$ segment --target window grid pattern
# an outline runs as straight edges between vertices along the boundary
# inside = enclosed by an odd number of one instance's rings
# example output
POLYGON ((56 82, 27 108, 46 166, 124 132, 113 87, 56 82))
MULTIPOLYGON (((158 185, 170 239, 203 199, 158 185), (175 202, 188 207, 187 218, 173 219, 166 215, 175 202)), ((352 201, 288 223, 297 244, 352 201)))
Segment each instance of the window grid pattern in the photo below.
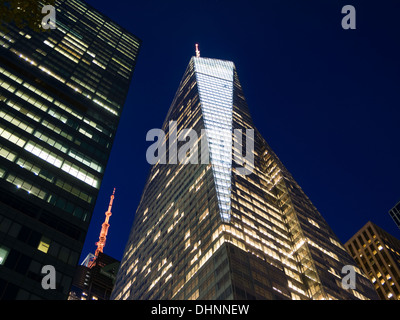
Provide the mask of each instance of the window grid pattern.
POLYGON ((232 118, 233 74, 233 63, 228 61, 224 61, 212 59, 200 58, 195 57, 194 64, 202 111, 206 132, 210 161, 212 165, 219 204, 221 217, 224 221, 229 222, 231 209, 231 196, 230 187, 231 183, 232 153, 232 118))
POLYGON ((396 225, 400 228, 400 203, 399 201, 389 212, 389 213, 396 225))

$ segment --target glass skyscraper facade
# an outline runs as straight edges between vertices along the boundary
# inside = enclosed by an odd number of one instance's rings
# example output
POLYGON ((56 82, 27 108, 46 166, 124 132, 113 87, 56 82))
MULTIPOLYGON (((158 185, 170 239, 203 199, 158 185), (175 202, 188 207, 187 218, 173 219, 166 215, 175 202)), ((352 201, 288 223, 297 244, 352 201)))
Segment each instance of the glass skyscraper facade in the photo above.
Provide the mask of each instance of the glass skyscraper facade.
POLYGON ((34 32, 27 28, 21 30, 12 25, 6 25, 7 31, 0 31, 0 271, 0 299, 67 299, 68 294, 84 241, 114 139, 121 114, 129 88, 141 41, 133 35, 90 6, 79 0, 55 0, 56 28, 40 32, 34 32), (44 290, 40 284, 44 275, 40 272, 44 265, 53 265, 56 272, 56 290, 44 290))
POLYGON ((254 126, 233 62, 195 56, 191 59, 161 129, 167 134, 158 145, 158 161, 152 165, 135 217, 111 298, 119 300, 156 299, 305 299, 379 299, 370 282, 347 252, 320 214, 254 126), (351 265, 356 272, 356 289, 344 289, 342 267, 351 265), (196 140, 197 152, 186 148, 188 137, 196 140), (233 133, 240 131, 242 136, 233 133))

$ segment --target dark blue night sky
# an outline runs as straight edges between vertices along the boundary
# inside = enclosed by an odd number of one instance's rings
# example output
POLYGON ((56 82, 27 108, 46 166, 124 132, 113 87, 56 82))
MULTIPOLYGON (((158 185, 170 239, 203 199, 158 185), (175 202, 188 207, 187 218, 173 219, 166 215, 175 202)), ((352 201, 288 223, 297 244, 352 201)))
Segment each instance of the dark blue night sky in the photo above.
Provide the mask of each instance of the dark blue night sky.
POLYGON ((201 56, 234 61, 249 107, 256 126, 343 243, 370 220, 400 239, 400 232, 387 212, 400 200, 400 2, 396 0, 366 1, 270 0, 266 1, 240 0, 170 0, 123 1, 87 0, 91 5, 140 38, 143 42, 130 90, 84 247, 81 260, 90 252, 94 252, 111 193, 117 188, 107 241, 104 252, 117 259, 121 259, 134 217, 150 167, 146 160, 146 149, 151 143, 145 141, 148 130, 161 127, 189 60, 195 53, 195 42, 200 44, 201 56), (353 5, 356 10, 356 30, 344 30, 341 26, 342 15, 341 10, 344 5, 353 5))

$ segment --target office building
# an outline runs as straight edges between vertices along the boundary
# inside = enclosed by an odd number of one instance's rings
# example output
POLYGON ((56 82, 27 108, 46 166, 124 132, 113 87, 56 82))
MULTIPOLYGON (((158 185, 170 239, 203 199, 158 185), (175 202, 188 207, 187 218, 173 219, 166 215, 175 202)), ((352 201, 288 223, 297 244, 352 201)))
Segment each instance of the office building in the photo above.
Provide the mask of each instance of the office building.
POLYGON ((389 212, 389 213, 396 225, 400 228, 400 200, 389 212))
POLYGON ((102 252, 100 252, 97 257, 94 264, 89 268, 87 265, 83 264, 77 267, 74 279, 73 280, 68 300, 109 300, 115 283, 116 276, 120 263, 119 261, 102 252))
MULTIPOLYGON (((200 57, 198 50, 191 59, 171 105, 161 131, 165 133, 165 138, 149 147, 147 158, 152 165, 136 214, 117 277, 112 299, 122 300, 175 299, 181 300, 206 299, 379 299, 370 281, 360 270, 317 210, 254 126, 234 64, 228 61, 200 57), (345 289, 342 284, 342 268, 346 265, 355 266, 358 285, 356 289, 345 289)), ((157 141, 162 135, 159 131, 149 132, 149 140, 157 141)))
POLYGON ((369 221, 352 237, 345 244, 346 249, 349 251, 359 266, 370 279, 379 295, 382 300, 400 300, 400 240, 394 237, 384 230, 375 224, 369 221))
POLYGON ((0 299, 67 299, 86 235, 132 77, 140 45, 139 39, 81 0, 55 0, 56 28, 35 32, 28 28, 19 29, 11 24, 7 25, 7 32, 0 31, 0 263, 0 299), (56 289, 44 289, 41 282, 46 274, 41 272, 44 265, 52 265, 56 271, 56 289))

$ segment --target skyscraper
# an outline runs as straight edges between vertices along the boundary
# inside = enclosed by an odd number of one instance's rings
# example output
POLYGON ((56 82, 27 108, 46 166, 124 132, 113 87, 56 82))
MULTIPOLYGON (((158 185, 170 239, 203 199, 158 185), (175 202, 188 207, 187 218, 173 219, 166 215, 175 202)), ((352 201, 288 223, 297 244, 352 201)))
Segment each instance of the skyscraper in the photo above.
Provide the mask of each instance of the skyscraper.
MULTIPOLYGON (((379 299, 370 282, 360 270, 317 210, 256 129, 249 112, 234 64, 230 61, 202 58, 198 53, 190 61, 162 127, 165 137, 148 150, 153 162, 135 217, 111 299, 357 299, 379 299), (345 289, 342 285, 342 268, 350 264, 356 271, 357 289, 345 289), (188 148, 188 139, 196 142, 193 148, 188 148)), ((156 141, 156 134, 149 132, 148 141, 156 141)))
POLYGON ((399 229, 400 227, 400 200, 389 212, 390 215, 397 226, 399 229))
POLYGON ((6 31, 0 31, 0 252, 0 299, 66 299, 81 252, 122 111, 129 88, 141 41, 133 35, 81 0, 55 0, 56 28, 37 33, 26 27, 21 30, 10 24, 6 31), (44 290, 41 283, 45 275, 41 272, 44 265, 51 265, 56 269, 55 289, 44 290))
POLYGON ((375 224, 369 221, 345 243, 345 246, 360 267, 370 279, 379 295, 382 300, 400 300, 400 240, 396 238, 375 224))

